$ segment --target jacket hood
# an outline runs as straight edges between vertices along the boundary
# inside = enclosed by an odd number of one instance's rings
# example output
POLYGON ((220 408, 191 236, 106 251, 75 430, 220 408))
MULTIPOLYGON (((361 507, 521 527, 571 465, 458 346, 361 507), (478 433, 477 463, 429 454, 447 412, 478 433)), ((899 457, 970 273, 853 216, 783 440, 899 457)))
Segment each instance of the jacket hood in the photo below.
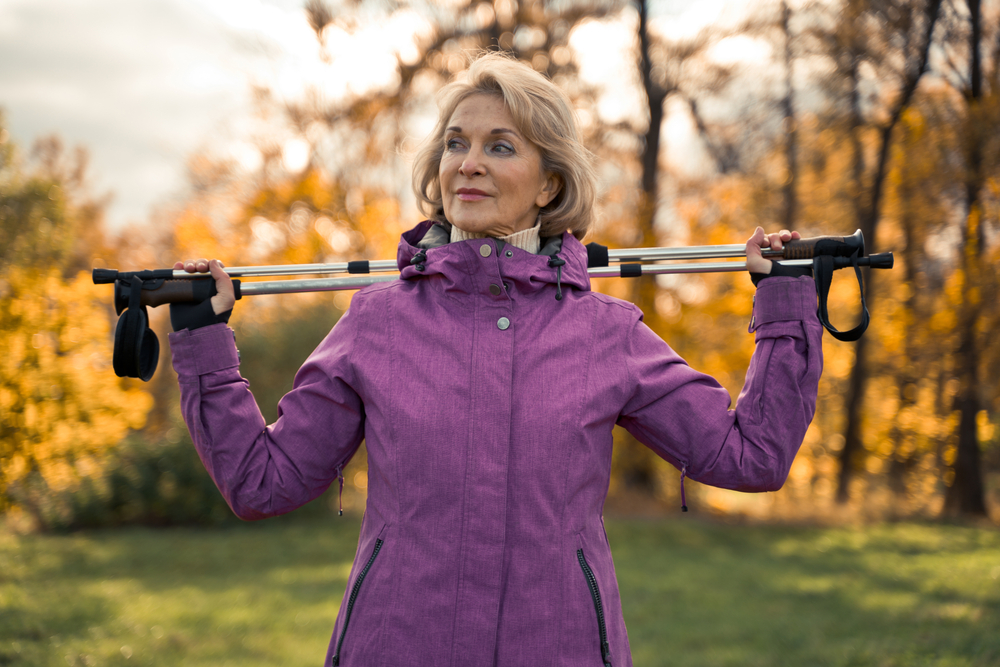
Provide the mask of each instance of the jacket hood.
MULTIPOLYGON (((468 292, 474 290, 475 274, 481 272, 481 246, 488 245, 492 254, 497 252, 498 242, 494 239, 476 239, 450 243, 450 230, 443 225, 426 219, 402 235, 397 254, 397 262, 403 281, 434 277, 444 279, 447 291, 468 292)), ((583 291, 591 291, 586 249, 570 232, 564 232, 560 237, 542 238, 542 248, 537 256, 509 244, 503 244, 498 254, 504 254, 503 278, 512 281, 520 293, 531 293, 552 285, 561 290, 571 287, 583 291)))

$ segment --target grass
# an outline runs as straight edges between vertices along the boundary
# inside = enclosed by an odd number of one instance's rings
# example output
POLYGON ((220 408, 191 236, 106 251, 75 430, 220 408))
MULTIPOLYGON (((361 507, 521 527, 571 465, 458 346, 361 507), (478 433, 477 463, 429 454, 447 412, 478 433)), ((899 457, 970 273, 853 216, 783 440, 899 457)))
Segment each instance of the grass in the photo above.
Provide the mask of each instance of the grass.
MULTIPOLYGON (((983 666, 1000 664, 1000 532, 989 529, 933 524, 891 524, 861 528, 810 528, 758 525, 725 525, 684 517, 667 521, 607 520, 607 528, 615 557, 635 665, 748 666, 983 666)), ((59 535, 0 535, 0 665, 320 665, 346 581, 358 533, 357 519, 295 515, 259 523, 212 529, 124 529, 59 535)))

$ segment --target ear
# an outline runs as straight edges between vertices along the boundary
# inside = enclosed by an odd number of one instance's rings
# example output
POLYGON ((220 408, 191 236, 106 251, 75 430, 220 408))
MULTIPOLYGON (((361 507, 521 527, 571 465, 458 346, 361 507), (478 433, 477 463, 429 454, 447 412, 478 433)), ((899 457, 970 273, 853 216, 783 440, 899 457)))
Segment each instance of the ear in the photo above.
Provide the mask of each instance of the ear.
POLYGON ((563 183, 561 177, 557 174, 553 172, 546 172, 544 181, 535 202, 538 207, 542 208, 549 204, 559 193, 562 189, 563 183))

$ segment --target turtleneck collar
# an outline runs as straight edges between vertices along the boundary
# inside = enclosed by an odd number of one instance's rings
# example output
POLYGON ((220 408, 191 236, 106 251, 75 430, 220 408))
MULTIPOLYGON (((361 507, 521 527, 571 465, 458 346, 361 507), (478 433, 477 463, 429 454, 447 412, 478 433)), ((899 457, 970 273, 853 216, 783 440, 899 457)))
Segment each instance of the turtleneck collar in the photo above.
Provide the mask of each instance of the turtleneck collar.
POLYGON ((587 267, 587 250, 570 232, 546 239, 538 254, 532 254, 520 248, 508 246, 501 250, 499 239, 473 240, 449 243, 450 229, 443 223, 426 220, 402 235, 397 255, 397 261, 403 281, 428 279, 449 293, 478 293, 487 290, 492 279, 487 267, 502 267, 505 280, 509 280, 517 293, 528 294, 550 286, 558 288, 559 282, 564 293, 569 287, 582 291, 590 291, 590 283, 587 267), (553 258, 565 260, 565 264, 560 266, 552 262, 553 258))
MULTIPOLYGON (((534 227, 502 237, 493 237, 502 242, 519 248, 533 254, 538 254, 541 247, 540 232, 540 224, 536 224, 534 227)), ((456 225, 451 225, 450 242, 463 241, 484 238, 489 238, 487 234, 470 233, 460 229, 456 225)))

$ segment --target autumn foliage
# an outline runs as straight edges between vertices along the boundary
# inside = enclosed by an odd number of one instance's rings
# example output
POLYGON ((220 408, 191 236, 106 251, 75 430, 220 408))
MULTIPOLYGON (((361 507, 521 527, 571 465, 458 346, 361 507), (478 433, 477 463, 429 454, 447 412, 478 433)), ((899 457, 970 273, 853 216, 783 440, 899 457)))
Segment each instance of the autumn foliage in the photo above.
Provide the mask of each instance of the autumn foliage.
MULTIPOLYGON (((157 375, 148 386, 117 380, 109 368, 112 317, 107 289, 91 286, 84 272, 97 257, 125 269, 169 266, 182 257, 219 257, 227 266, 393 258, 400 233, 419 221, 409 193, 407 156, 416 143, 407 123, 433 107, 433 92, 463 69, 477 48, 501 48, 545 73, 570 94, 601 173, 599 221, 590 239, 612 246, 740 244, 758 224, 774 231, 788 219, 803 235, 849 234, 865 226, 871 251, 894 251, 896 268, 866 277, 872 322, 863 347, 824 338, 825 365, 816 416, 782 492, 755 496, 692 486, 693 506, 719 512, 763 516, 810 516, 841 511, 877 515, 983 514, 967 502, 978 473, 986 506, 1000 503, 1000 350, 992 339, 1000 328, 1000 55, 996 27, 972 31, 973 12, 931 1, 845 2, 806 6, 794 13, 782 2, 743 25, 676 40, 650 30, 645 5, 587 2, 554 8, 537 1, 455 2, 446 15, 429 13, 410 50, 398 52, 398 76, 388 88, 332 100, 310 91, 297 100, 280 100, 268 90, 257 90, 261 114, 273 119, 273 136, 255 136, 262 165, 249 171, 223 157, 198 153, 188 162, 190 192, 157 213, 152 225, 110 242, 100 235, 100 203, 88 198, 76 162, 50 142, 41 144, 32 162, 19 158, 8 139, 0 144, 0 411, 0 501, 36 514, 73 512, 55 501, 78 488, 112 488, 107 452, 140 451, 135 442, 178 444, 184 439, 167 347, 165 313, 153 313, 164 349, 157 375), (634 84, 650 104, 636 116, 609 123, 601 119, 602 92, 581 77, 572 35, 603 21, 637 28, 634 84), (774 62, 757 69, 711 61, 712 48, 737 34, 773 45, 774 62), (668 124, 679 117, 690 126, 701 153, 678 157, 650 120, 668 124), (309 146, 305 167, 283 165, 279 135, 309 146), (971 82, 969 40, 982 33, 978 89, 971 82), (818 72, 802 92, 791 72, 804 64, 818 72), (920 58, 928 38, 948 62, 920 58), (708 165, 699 170, 679 168, 683 158, 708 165), (772 77, 774 86, 749 86, 772 77)), ((652 278, 635 284, 619 279, 595 280, 595 288, 643 305, 647 322, 694 367, 713 375, 737 398, 753 348, 748 322, 755 288, 743 273, 652 278)), ((350 304, 350 292, 242 299, 231 320, 244 353, 242 369, 268 418, 300 362, 350 304)), ((673 508, 678 472, 619 435, 610 495, 617 508, 673 508)), ((331 67, 326 39, 357 28, 359 17, 325 12, 323 2, 308 2, 319 60, 331 67)), ((836 277, 829 299, 832 322, 842 330, 853 326, 859 314, 858 284, 850 271, 836 277)), ((348 494, 364 497, 363 455, 347 477, 348 494)), ((148 487, 179 498, 176 482, 154 470, 148 487)), ((130 460, 134 469, 155 470, 156 448, 130 460)), ((162 509, 114 516, 168 522, 162 509)), ((402 3, 378 12, 419 11, 402 3)))
POLYGON ((95 244, 82 248, 99 223, 93 203, 80 199, 85 165, 80 154, 70 168, 59 144, 48 141, 36 147, 34 163, 27 165, 9 141, 0 146, 0 208, 6 245, 0 257, 0 458, 0 504, 5 510, 13 502, 45 523, 68 510, 59 504, 85 483, 102 477, 108 452, 131 430, 142 428, 152 404, 151 396, 135 382, 122 383, 111 371, 109 314, 106 299, 94 291, 88 270, 80 270, 81 257, 103 250, 95 244))

